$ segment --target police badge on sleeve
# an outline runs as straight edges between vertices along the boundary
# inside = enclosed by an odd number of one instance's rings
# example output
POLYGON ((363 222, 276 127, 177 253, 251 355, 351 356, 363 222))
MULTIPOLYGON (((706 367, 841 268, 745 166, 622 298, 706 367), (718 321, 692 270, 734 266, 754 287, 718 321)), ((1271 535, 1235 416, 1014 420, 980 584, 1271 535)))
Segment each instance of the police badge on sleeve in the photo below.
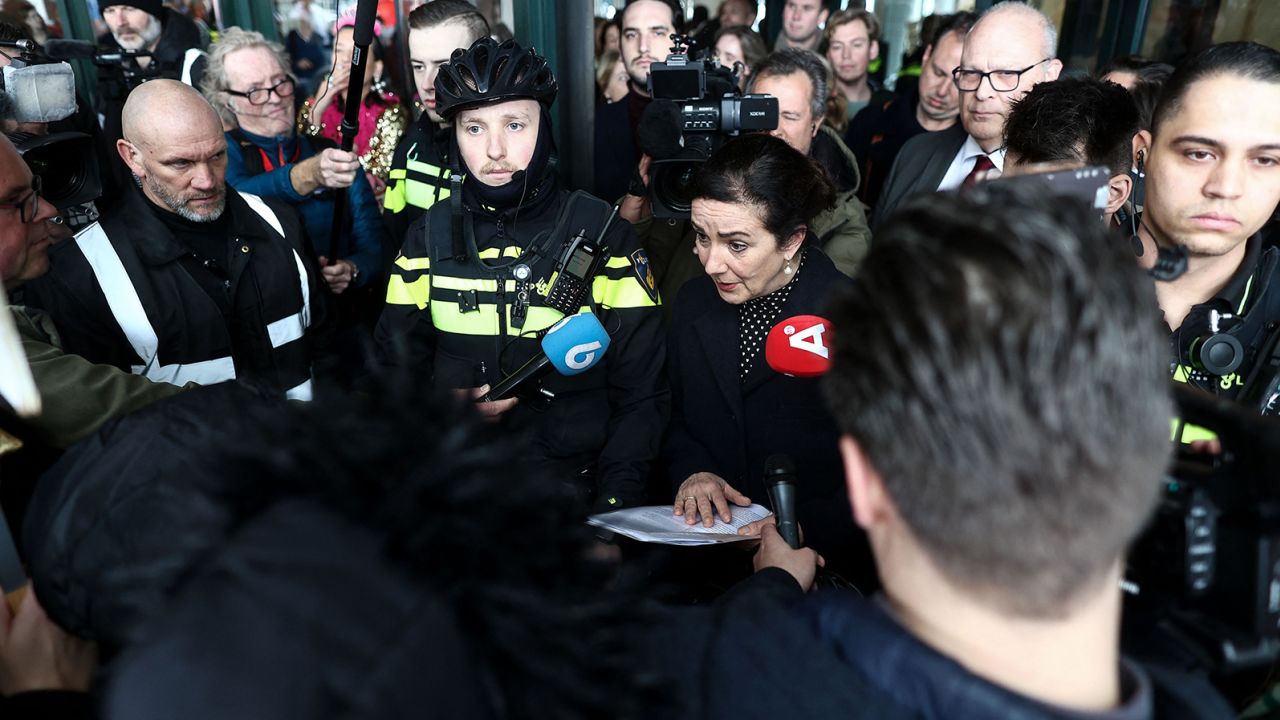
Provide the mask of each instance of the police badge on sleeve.
POLYGON ((659 302, 659 295, 651 265, 646 253, 643 249, 637 249, 629 256, 635 273, 640 284, 655 304, 659 302))

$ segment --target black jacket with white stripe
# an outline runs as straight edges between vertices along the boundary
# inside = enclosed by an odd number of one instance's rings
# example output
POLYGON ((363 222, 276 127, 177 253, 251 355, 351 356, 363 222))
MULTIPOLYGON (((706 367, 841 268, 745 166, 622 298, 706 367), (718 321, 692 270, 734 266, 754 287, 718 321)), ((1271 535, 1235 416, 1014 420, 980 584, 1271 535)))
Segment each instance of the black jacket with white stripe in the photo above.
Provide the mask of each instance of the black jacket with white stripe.
POLYGON ((314 332, 323 319, 326 294, 295 214, 288 208, 227 188, 227 210, 234 239, 225 276, 230 311, 225 314, 192 273, 210 272, 193 261, 189 247, 157 219, 140 191, 128 191, 120 206, 51 252, 51 271, 25 288, 25 302, 48 311, 58 328, 66 351, 162 382, 211 384, 236 378, 295 399, 310 399, 314 332))

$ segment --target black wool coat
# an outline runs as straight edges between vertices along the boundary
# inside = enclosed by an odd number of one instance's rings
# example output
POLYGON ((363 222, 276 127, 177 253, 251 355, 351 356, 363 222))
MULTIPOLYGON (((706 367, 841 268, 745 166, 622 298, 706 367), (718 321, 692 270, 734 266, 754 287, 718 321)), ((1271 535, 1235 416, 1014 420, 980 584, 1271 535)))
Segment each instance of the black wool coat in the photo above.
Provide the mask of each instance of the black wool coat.
MULTIPOLYGON (((713 472, 760 505, 770 506, 762 475, 767 457, 774 454, 791 455, 797 470, 797 515, 808 544, 830 561, 839 556, 865 557, 865 539, 853 523, 838 446, 838 429, 821 396, 820 379, 787 377, 769 368, 762 349, 745 383, 739 379, 740 351, 738 307, 721 300, 710 277, 704 275, 686 283, 679 294, 672 319, 668 350, 668 374, 672 389, 672 416, 664 444, 664 462, 673 498, 680 484, 694 472, 713 472)), ((798 315, 823 315, 830 299, 852 283, 819 249, 809 246, 797 282, 782 307, 777 321, 798 315)))

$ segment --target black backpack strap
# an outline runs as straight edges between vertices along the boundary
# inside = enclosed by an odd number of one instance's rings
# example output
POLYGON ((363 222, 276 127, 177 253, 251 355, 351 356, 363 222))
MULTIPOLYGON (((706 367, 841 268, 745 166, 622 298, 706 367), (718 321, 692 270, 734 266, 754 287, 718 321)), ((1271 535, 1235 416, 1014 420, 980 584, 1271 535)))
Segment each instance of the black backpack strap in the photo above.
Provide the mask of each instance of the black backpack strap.
POLYGON ((432 273, 436 273, 442 261, 455 259, 453 252, 453 238, 455 234, 451 228, 460 222, 451 215, 448 223, 438 222, 433 223, 430 219, 432 213, 428 212, 424 214, 425 226, 423 230, 427 238, 428 254, 431 263, 432 273))
POLYGON ((462 188, 463 176, 455 173, 450 176, 450 214, 451 246, 454 259, 458 262, 463 262, 466 258, 466 249, 463 238, 463 227, 464 215, 462 203, 462 188))

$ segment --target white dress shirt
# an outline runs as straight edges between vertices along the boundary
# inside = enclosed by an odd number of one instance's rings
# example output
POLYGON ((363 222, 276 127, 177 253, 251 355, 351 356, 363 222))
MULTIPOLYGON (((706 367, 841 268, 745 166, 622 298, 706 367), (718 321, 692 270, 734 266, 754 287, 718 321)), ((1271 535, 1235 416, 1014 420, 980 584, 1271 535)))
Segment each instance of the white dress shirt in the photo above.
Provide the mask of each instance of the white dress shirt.
POLYGON ((978 143, 972 136, 968 136, 965 143, 956 155, 938 187, 938 191, 952 190, 958 188, 973 169, 979 156, 984 155, 988 156, 997 170, 1003 171, 1005 152, 1003 147, 988 153, 982 150, 978 143))

